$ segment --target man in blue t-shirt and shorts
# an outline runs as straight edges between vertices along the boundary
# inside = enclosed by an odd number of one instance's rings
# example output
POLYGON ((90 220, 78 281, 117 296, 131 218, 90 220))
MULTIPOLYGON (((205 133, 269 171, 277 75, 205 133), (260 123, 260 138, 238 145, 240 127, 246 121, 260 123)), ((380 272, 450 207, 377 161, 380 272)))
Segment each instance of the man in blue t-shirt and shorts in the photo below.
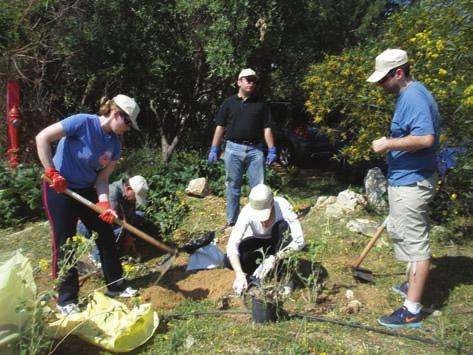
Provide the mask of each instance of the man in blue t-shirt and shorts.
POLYGON ((386 153, 388 165, 388 177, 389 217, 387 221, 387 230, 393 242, 396 260, 408 263, 408 281, 393 287, 393 291, 406 297, 403 306, 387 316, 382 317, 378 321, 381 325, 392 328, 407 327, 420 327, 422 323, 421 299, 428 277, 431 263, 430 258, 429 232, 430 226, 428 205, 434 195, 437 178, 436 158, 440 129, 440 117, 437 105, 431 93, 420 83, 411 79, 407 53, 400 49, 387 49, 376 58, 375 71, 367 80, 378 84, 388 93, 396 95, 397 99, 390 129, 390 137, 381 137, 372 142, 373 150, 377 153, 386 153))

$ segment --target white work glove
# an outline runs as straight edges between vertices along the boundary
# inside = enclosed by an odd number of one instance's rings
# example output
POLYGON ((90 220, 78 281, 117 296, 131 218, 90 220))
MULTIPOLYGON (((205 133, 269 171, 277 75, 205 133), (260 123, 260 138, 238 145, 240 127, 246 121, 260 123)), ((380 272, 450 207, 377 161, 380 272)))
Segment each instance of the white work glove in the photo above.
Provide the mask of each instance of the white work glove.
POLYGON ((253 275, 257 279, 261 280, 265 278, 268 273, 274 268, 276 261, 276 257, 273 255, 271 255, 265 259, 264 260, 254 272, 253 275))
POLYGON ((244 273, 238 273, 234 281, 233 285, 233 289, 236 295, 240 296, 248 287, 248 283, 246 278, 246 274, 244 273))

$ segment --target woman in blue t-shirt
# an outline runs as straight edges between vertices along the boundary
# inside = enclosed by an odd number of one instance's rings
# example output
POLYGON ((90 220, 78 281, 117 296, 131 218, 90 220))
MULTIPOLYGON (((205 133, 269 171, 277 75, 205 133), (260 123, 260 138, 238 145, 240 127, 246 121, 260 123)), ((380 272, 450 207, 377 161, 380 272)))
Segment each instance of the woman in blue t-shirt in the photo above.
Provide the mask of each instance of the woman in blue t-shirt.
MULTIPOLYGON (((58 271, 65 254, 64 246, 67 239, 75 235, 78 218, 90 229, 97 232, 98 236, 96 241, 100 254, 103 272, 107 286, 107 294, 111 296, 132 297, 138 292, 128 286, 123 277, 123 271, 114 241, 112 225, 118 214, 110 207, 108 186, 110 177, 120 156, 121 144, 118 136, 123 134, 132 127, 138 130, 136 119, 140 109, 135 100, 125 95, 117 95, 112 100, 101 98, 99 114, 76 114, 43 129, 36 137, 38 155, 45 170, 45 175, 51 179, 51 184, 43 183, 43 200, 50 224, 53 241, 53 276, 58 278, 58 271), (81 204, 63 193, 68 188, 98 205, 104 212, 99 215, 91 209, 81 204), (56 151, 53 157, 51 144, 59 139, 56 151)), ((64 315, 79 312, 78 303, 79 286, 77 269, 73 267, 68 270, 61 270, 58 288, 57 309, 64 315)))

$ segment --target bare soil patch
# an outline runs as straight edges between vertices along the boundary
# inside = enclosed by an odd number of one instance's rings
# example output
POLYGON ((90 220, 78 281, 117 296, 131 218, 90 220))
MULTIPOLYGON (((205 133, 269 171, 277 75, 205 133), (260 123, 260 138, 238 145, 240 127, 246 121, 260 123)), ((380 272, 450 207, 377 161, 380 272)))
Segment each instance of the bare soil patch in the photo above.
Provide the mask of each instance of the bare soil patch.
POLYGON ((175 280, 180 280, 170 287, 157 285, 144 289, 142 292, 143 302, 151 303, 156 310, 168 310, 173 308, 186 298, 191 298, 195 300, 208 299, 213 300, 217 300, 232 293, 232 284, 234 277, 233 270, 223 269, 204 270, 196 272, 187 272, 178 269, 168 271, 167 280, 170 284, 175 280))

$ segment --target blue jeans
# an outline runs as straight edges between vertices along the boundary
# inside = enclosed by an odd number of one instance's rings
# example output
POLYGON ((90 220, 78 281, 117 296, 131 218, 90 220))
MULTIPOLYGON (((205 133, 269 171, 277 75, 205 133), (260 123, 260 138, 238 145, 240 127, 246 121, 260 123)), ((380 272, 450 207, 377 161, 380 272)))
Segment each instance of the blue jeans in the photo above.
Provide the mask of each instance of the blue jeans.
POLYGON ((264 156, 262 148, 262 144, 256 145, 243 145, 227 141, 224 157, 226 176, 225 182, 226 186, 227 203, 226 210, 226 218, 228 224, 234 224, 238 218, 240 206, 240 199, 241 189, 243 182, 243 174, 246 173, 248 177, 250 188, 262 183, 264 183, 264 156))

